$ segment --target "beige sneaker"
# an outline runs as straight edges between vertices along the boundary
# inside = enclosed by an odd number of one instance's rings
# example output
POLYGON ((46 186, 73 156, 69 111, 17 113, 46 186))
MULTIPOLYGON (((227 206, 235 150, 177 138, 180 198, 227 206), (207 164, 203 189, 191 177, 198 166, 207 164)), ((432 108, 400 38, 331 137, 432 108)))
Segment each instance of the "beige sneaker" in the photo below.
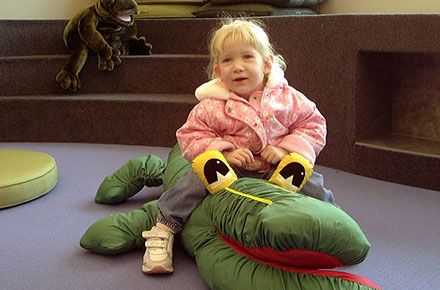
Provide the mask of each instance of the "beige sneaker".
POLYGON ((142 271, 147 274, 161 274, 172 273, 174 270, 172 264, 172 251, 174 236, 173 234, 158 227, 154 226, 150 231, 144 231, 142 234, 143 238, 147 239, 145 243, 146 251, 143 258, 143 262, 142 271))

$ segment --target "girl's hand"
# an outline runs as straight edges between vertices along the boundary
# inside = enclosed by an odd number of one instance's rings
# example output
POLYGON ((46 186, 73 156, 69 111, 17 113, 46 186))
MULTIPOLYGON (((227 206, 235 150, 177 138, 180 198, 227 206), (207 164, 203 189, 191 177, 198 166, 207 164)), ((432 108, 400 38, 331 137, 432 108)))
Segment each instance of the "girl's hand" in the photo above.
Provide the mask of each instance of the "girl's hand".
POLYGON ((282 148, 281 148, 274 146, 269 145, 260 153, 261 157, 265 159, 268 163, 273 164, 275 164, 285 157, 289 152, 282 148))
POLYGON ((252 153, 249 149, 243 148, 239 148, 232 151, 224 151, 222 152, 224 156, 228 163, 232 166, 240 167, 241 168, 254 162, 254 158, 252 153))

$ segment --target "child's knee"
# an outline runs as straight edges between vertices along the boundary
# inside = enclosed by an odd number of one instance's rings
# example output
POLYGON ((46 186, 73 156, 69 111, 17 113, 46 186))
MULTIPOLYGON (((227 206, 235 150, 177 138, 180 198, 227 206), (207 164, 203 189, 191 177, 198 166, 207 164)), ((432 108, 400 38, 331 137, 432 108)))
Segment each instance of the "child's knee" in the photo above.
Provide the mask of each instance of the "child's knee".
POLYGON ((333 193, 332 191, 324 187, 324 179, 322 174, 315 172, 313 172, 310 178, 309 178, 304 186, 299 193, 324 201, 334 204, 335 204, 333 193))

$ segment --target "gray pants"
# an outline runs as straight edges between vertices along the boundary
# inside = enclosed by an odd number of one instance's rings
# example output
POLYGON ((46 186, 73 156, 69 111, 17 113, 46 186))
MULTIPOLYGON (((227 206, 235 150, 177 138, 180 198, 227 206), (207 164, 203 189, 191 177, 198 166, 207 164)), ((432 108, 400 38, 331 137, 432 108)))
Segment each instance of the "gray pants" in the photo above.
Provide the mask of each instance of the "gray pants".
MULTIPOLYGON (((159 210, 157 221, 165 225, 171 229, 176 233, 182 230, 184 224, 187 220, 194 209, 201 203, 208 193, 203 183, 193 170, 188 170, 176 184, 176 185, 163 193, 157 203, 159 210)), ((323 184, 324 182, 323 177, 320 173, 313 172, 311 176, 301 190, 300 193, 306 195, 334 204, 333 192, 325 188, 323 184)), ((253 171, 249 171, 234 167, 233 168, 238 178, 247 177, 269 180, 277 166, 272 166, 269 170, 263 173, 253 171)))

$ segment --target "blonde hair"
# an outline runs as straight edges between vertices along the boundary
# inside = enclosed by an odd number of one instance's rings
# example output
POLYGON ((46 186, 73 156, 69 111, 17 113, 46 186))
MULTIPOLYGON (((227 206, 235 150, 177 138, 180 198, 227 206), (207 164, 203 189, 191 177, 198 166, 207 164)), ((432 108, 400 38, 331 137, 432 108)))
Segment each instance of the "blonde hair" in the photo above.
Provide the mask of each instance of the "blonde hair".
POLYGON ((265 31, 263 23, 259 21, 241 18, 237 19, 229 18, 224 18, 220 23, 220 27, 212 33, 209 43, 210 62, 207 69, 207 73, 211 79, 215 79, 216 77, 214 70, 214 66, 217 62, 218 56, 222 53, 224 41, 229 38, 236 41, 241 41, 255 48, 262 56, 264 61, 270 61, 271 57, 273 57, 273 66, 278 66, 283 72, 286 68, 286 64, 282 56, 277 53, 271 43, 269 37, 265 31))

